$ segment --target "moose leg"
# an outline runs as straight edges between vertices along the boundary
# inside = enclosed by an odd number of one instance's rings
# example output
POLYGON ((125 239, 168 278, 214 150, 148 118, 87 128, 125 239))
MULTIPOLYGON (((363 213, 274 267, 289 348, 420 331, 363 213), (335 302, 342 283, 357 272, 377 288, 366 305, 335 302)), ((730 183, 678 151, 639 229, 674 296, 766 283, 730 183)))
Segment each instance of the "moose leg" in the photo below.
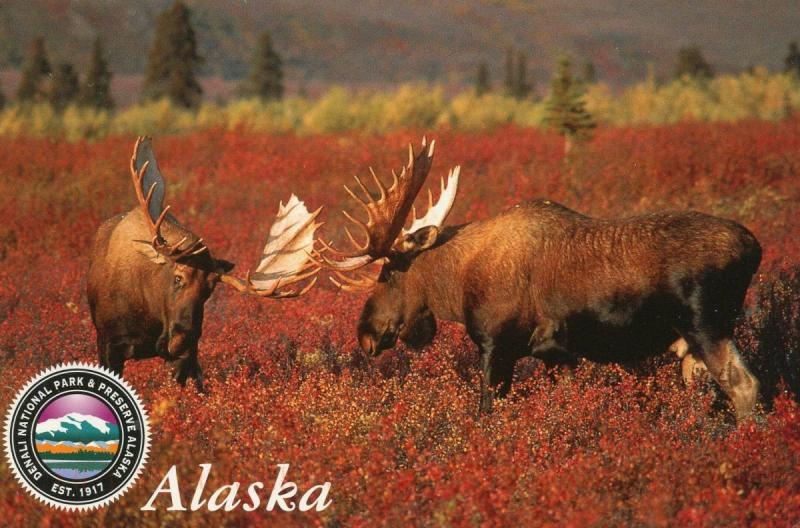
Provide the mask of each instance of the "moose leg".
POLYGON ((709 343, 701 349, 701 356, 710 374, 732 401, 735 411, 736 418, 739 423, 753 414, 759 389, 759 382, 746 366, 731 338, 724 338, 709 343))
POLYGON ((675 353, 678 358, 682 359, 686 356, 689 351, 689 345, 687 341, 682 337, 672 343, 669 348, 669 351, 675 353))
POLYGON ((98 331, 97 338, 98 360, 100 365, 104 367, 108 367, 108 358, 107 341, 98 331))
POLYGON ((113 342, 113 338, 111 338, 98 331, 97 338, 98 358, 101 366, 107 368, 121 377, 123 371, 125 359, 128 357, 128 353, 132 347, 122 342, 113 342))
POLYGON ((177 359, 170 362, 173 370, 173 377, 181 386, 185 386, 187 379, 192 378, 199 393, 204 391, 202 380, 202 373, 196 353, 189 353, 177 359))
POLYGON ((554 346, 535 350, 531 355, 534 357, 543 361, 546 370, 553 373, 558 372, 562 374, 571 375, 572 371, 576 369, 578 365, 578 359, 575 355, 571 354, 561 346, 555 345, 554 346))
POLYGON ((704 362, 696 356, 692 354, 686 354, 683 358, 681 364, 681 374, 685 384, 688 386, 694 383, 695 380, 707 372, 707 368, 704 362))
POLYGON ((563 328, 554 320, 545 318, 541 320, 532 333, 528 343, 528 353, 533 357, 542 360, 547 370, 554 373, 557 369, 563 373, 568 374, 578 366, 578 359, 562 345, 563 337, 563 328))
POLYGON ((696 378, 706 372, 707 368, 701 359, 689 351, 689 344, 682 336, 669 347, 669 351, 675 353, 678 358, 681 359, 681 372, 684 382, 687 386, 692 384, 696 378))
POLYGON ((512 356, 499 353, 495 351, 491 359, 492 363, 489 382, 491 390, 500 398, 505 398, 509 393, 512 383, 514 369, 516 362, 516 358, 512 356))
POLYGON ((492 377, 492 369, 493 363, 492 358, 494 351, 494 347, 492 343, 491 345, 484 345, 480 346, 480 395, 479 414, 487 414, 491 412, 492 408, 493 395, 490 385, 492 377))
POLYGON ((190 376, 193 378, 196 388, 199 393, 205 393, 202 370, 196 357, 194 359, 194 368, 190 376))
POLYGON ((512 385, 514 369, 521 350, 524 350, 525 340, 496 338, 486 340, 485 344, 480 347, 481 355, 481 400, 480 411, 486 413, 491 412, 494 397, 505 398, 510 391, 512 385))
POLYGON ((100 353, 101 359, 101 365, 107 368, 116 374, 122 376, 125 361, 133 347, 132 345, 124 344, 114 344, 106 342, 104 348, 100 353))

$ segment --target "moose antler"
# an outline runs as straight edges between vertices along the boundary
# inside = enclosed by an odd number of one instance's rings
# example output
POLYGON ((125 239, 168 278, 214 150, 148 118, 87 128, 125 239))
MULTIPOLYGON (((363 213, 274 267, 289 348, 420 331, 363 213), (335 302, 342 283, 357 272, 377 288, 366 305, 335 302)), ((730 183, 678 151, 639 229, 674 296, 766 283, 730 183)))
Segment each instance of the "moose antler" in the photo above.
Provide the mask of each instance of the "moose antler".
MULTIPOLYGON (((281 202, 276 220, 271 227, 267 242, 258 265, 254 273, 247 272, 245 280, 225 273, 219 279, 240 292, 265 297, 278 298, 297 297, 307 292, 317 282, 315 278, 298 291, 282 289, 287 286, 298 283, 315 275, 320 269, 314 259, 321 259, 321 254, 314 249, 315 231, 323 224, 314 222, 322 208, 310 213, 302 201, 293 194, 285 206, 281 202)), ((149 137, 138 137, 130 164, 130 169, 137 197, 152 237, 151 245, 159 253, 175 261, 182 258, 200 254, 209 250, 200 237, 183 247, 190 237, 186 236, 176 243, 170 245, 160 231, 171 206, 164 206, 165 180, 159 169, 149 137)))
POLYGON ((348 228, 344 229, 355 250, 349 253, 340 252, 321 240, 322 247, 344 259, 335 261, 323 256, 318 263, 334 272, 334 276, 330 279, 339 287, 346 290, 368 290, 377 280, 359 271, 351 277, 341 272, 354 271, 390 257, 397 241, 402 237, 422 227, 433 225, 441 226, 453 205, 457 189, 460 166, 450 170, 446 183, 442 179, 440 198, 434 206, 432 194, 429 190, 429 209, 422 218, 416 218, 416 211, 413 204, 429 172, 433 159, 435 141, 428 142, 423 136, 421 152, 415 156, 413 147, 409 144, 409 156, 407 164, 398 175, 392 170, 393 181, 388 190, 370 167, 370 172, 380 193, 377 201, 359 178, 354 178, 368 200, 364 200, 345 185, 345 190, 367 213, 367 223, 360 221, 347 212, 342 211, 346 218, 361 228, 367 234, 366 242, 359 244, 348 228), (412 224, 408 231, 403 228, 408 216, 413 211, 412 224))
POLYGON ((322 208, 310 213, 303 202, 297 196, 292 195, 286 205, 281 202, 277 216, 272 226, 258 265, 252 274, 248 271, 244 280, 227 274, 220 277, 221 281, 241 292, 263 297, 280 298, 298 297, 310 290, 316 282, 316 277, 299 290, 281 290, 283 288, 314 276, 321 269, 315 260, 321 256, 314 248, 315 232, 322 224, 315 221, 322 208))
POLYGON ((380 193, 380 197, 376 200, 358 176, 353 176, 367 199, 362 199, 345 184, 344 189, 367 213, 367 222, 365 223, 343 210, 344 216, 363 230, 367 238, 364 243, 359 244, 347 227, 345 231, 355 250, 349 253, 340 252, 323 242, 324 247, 334 253, 346 257, 341 261, 324 260, 327 266, 340 271, 347 271, 360 268, 376 260, 389 255, 396 238, 401 232, 414 201, 428 174, 432 163, 435 145, 435 140, 428 144, 427 139, 423 136, 421 152, 415 156, 413 147, 409 143, 408 152, 408 162, 399 175, 392 170, 393 181, 388 189, 370 167, 370 172, 380 193))
POLYGON ((460 166, 457 165, 449 171, 447 181, 443 177, 440 181, 440 197, 434 205, 432 192, 428 188, 428 211, 420 218, 416 218, 416 208, 412 206, 412 222, 409 228, 401 230, 403 235, 409 234, 427 226, 432 226, 441 227, 446 219, 454 203, 458 187, 458 183, 460 172, 460 166))
POLYGON ((159 169, 152 147, 150 137, 137 137, 130 163, 130 170, 137 198, 152 236, 151 245, 156 252, 174 261, 208 251, 201 238, 191 241, 187 246, 182 248, 188 237, 184 237, 176 243, 170 245, 161 233, 161 227, 171 206, 164 207, 165 181, 159 169), (146 185, 148 194, 143 193, 146 185))

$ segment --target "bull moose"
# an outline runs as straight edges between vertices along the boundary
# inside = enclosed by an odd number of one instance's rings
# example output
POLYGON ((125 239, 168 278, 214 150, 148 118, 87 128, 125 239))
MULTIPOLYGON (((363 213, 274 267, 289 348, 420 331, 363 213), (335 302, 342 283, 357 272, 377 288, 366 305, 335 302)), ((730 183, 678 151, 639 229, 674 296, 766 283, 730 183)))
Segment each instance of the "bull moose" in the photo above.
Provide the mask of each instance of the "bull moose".
POLYGON ((311 214, 294 194, 285 206, 281 203, 257 268, 243 280, 230 274, 233 264, 225 260, 214 258, 202 239, 180 224, 164 205, 165 181, 159 169, 149 138, 138 138, 130 164, 130 171, 138 204, 130 211, 107 220, 98 229, 91 254, 87 293, 92 319, 97 332, 97 345, 101 364, 121 374, 126 360, 160 356, 173 365, 173 377, 182 385, 190 377, 202 391, 201 371, 197 358, 197 350, 202 331, 205 304, 220 281, 242 293, 263 297, 282 298, 301 296, 315 283, 318 266, 308 258, 313 248, 315 231, 321 225, 315 221, 320 209, 311 214), (307 283, 299 290, 286 288, 307 279, 307 283))
POLYGON ((346 190, 368 214, 366 222, 344 213, 367 237, 361 244, 347 231, 354 250, 342 253, 323 241, 329 252, 319 263, 333 271, 332 281, 347 291, 371 290, 357 325, 359 345, 372 356, 395 346, 398 338, 415 348, 430 343, 436 332, 436 318, 462 323, 479 349, 481 377, 480 412, 490 412, 494 391, 501 397, 508 393, 516 360, 530 354, 551 364, 573 363, 580 357, 596 360, 627 360, 634 349, 619 342, 644 342, 650 352, 672 350, 692 364, 702 363, 732 401, 739 421, 754 411, 759 383, 744 363, 733 341, 733 328, 752 277, 760 263, 761 247, 751 232, 735 222, 695 212, 669 212, 609 220, 590 218, 546 199, 521 203, 490 219, 461 225, 442 227, 456 196, 460 167, 452 168, 435 205, 429 192, 428 212, 403 229, 433 161, 434 143, 424 140, 417 156, 409 144, 408 164, 388 187, 371 171, 380 195, 376 198, 356 176, 363 199, 346 186, 346 190), (382 264, 378 277, 368 275, 362 268, 372 263, 382 264))

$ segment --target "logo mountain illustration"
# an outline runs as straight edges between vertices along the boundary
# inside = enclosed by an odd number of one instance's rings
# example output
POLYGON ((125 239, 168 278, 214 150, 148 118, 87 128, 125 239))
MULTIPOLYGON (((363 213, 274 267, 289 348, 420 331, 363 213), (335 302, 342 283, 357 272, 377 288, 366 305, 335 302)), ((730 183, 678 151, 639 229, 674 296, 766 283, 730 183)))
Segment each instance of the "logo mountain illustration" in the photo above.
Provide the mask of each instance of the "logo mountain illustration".
POLYGON ((70 413, 59 418, 52 418, 37 424, 35 430, 35 439, 39 441, 62 442, 78 442, 86 444, 93 442, 99 442, 119 440, 120 434, 118 426, 95 416, 76 413, 70 413))

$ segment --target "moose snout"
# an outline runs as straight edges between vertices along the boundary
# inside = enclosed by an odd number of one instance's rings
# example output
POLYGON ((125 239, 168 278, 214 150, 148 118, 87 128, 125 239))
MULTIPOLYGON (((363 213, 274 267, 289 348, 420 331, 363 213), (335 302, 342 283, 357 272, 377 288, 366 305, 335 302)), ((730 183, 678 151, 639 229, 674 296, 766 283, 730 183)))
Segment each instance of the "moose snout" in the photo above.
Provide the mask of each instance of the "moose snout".
POLYGON ((393 328, 388 327, 378 336, 371 332, 364 332, 359 334, 359 343, 363 351, 370 356, 377 356, 384 350, 392 348, 395 346, 398 336, 398 330, 393 328))
POLYGON ((167 350, 170 357, 177 357, 181 355, 187 350, 196 345, 200 337, 195 329, 178 324, 174 324, 170 326, 167 350))

